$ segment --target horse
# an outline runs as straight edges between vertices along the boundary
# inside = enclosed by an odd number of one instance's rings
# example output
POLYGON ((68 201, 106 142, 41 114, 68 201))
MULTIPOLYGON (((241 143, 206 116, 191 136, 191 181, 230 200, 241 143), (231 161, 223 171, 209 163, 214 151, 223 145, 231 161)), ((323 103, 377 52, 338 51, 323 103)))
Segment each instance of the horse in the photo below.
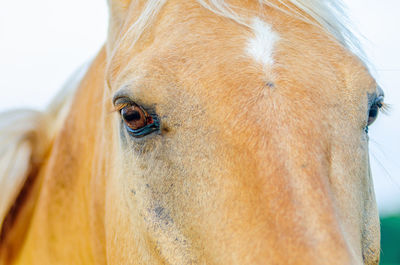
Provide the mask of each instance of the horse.
POLYGON ((191 0, 109 0, 110 19, 107 41, 94 60, 74 75, 45 111, 20 110, 3 113, 0 117, 0 162, 1 226, 0 249, 1 264, 309 264, 378 264, 380 248, 379 220, 369 165, 368 144, 368 129, 384 105, 383 92, 373 77, 347 19, 342 2, 335 0, 191 0))

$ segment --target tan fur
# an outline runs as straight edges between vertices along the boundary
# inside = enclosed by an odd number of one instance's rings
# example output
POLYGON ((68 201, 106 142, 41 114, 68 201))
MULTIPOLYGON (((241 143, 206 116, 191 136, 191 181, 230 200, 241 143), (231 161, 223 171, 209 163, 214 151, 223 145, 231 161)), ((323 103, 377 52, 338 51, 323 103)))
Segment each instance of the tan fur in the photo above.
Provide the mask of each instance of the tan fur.
POLYGON ((20 241, 24 239, 36 201, 37 191, 41 183, 37 176, 40 169, 44 165, 55 136, 64 124, 75 91, 87 69, 87 65, 83 65, 73 73, 59 93, 55 97, 47 108, 43 111, 38 111, 30 109, 22 109, 5 112, 0 114, 0 182, 0 226, 1 230, 0 235, 0 261, 12 259, 21 245, 20 241))
MULTIPOLYGON (((26 236, 13 263, 19 264, 297 264, 379 264, 379 222, 369 169, 367 136, 364 132, 367 115, 367 94, 376 92, 376 84, 361 61, 319 27, 270 7, 256 14, 281 36, 274 52, 274 65, 266 69, 245 54, 246 40, 253 35, 249 28, 211 12, 194 1, 167 1, 151 24, 131 47, 129 27, 140 15, 145 5, 142 1, 110 1, 112 12, 110 34, 107 45, 100 53, 80 86, 64 126, 57 135, 50 153, 39 173, 40 185, 35 208, 26 236), (113 112, 112 95, 123 89, 136 103, 146 108, 153 107, 163 123, 160 132, 138 139, 132 137, 122 128, 120 114, 113 112)), ((259 10, 257 1, 232 1, 241 9, 259 10)))

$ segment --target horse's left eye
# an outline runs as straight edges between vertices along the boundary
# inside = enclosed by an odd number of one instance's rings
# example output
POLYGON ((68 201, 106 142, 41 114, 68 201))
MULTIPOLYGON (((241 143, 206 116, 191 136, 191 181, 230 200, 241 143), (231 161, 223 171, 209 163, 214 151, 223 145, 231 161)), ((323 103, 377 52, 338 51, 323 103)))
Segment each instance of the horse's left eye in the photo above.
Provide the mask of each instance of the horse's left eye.
POLYGON ((147 116, 145 112, 138 106, 136 105, 132 105, 134 106, 128 106, 121 109, 121 115, 123 119, 126 126, 133 130, 137 130, 147 125, 147 116))
POLYGON ((383 96, 378 96, 374 101, 369 110, 368 119, 367 125, 369 126, 370 125, 377 119, 379 111, 379 109, 383 107, 383 96))
POLYGON ((134 137, 142 137, 151 133, 159 129, 159 123, 158 118, 154 115, 150 115, 141 107, 135 104, 131 104, 133 105, 128 105, 122 108, 120 111, 126 130, 134 137))
POLYGON ((369 127, 377 118, 379 113, 380 108, 384 108, 384 100, 383 102, 384 97, 382 96, 380 96, 375 98, 370 106, 368 114, 367 126, 366 124, 364 131, 367 133, 368 133, 369 127))

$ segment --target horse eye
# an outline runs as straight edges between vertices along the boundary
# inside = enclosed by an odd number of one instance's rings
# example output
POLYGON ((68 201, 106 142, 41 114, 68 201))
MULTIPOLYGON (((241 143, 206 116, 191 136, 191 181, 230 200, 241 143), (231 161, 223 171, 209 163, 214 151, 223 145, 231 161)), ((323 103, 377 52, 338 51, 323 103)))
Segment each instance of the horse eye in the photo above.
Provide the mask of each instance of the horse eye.
POLYGON ((368 126, 369 126, 377 119, 378 113, 379 111, 378 106, 375 105, 371 107, 369 111, 368 122, 368 126))
POLYGON ((133 130, 137 130, 147 125, 147 116, 145 112, 138 106, 134 105, 130 106, 128 106, 121 109, 121 115, 123 119, 126 126, 133 130))
POLYGON ((368 121, 368 126, 372 124, 377 118, 378 117, 379 109, 383 107, 383 97, 381 96, 379 97, 377 97, 372 105, 369 110, 368 121))
POLYGON ((135 137, 142 137, 151 133, 159 129, 159 123, 158 118, 154 115, 152 116, 147 114, 146 110, 135 104, 131 104, 133 105, 128 105, 121 109, 120 112, 126 129, 129 133, 135 137))

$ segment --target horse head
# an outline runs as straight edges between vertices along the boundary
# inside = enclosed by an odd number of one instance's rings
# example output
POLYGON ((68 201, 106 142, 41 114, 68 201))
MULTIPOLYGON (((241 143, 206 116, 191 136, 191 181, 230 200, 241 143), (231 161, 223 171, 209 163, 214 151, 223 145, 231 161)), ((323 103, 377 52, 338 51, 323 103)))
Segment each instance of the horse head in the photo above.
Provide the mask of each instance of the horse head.
POLYGON ((379 264, 379 222, 369 166, 368 149, 368 126, 374 121, 383 102, 383 93, 356 52, 354 38, 344 25, 340 5, 331 1, 144 1, 110 0, 110 28, 107 43, 94 62, 76 92, 68 115, 54 137, 52 146, 38 175, 40 190, 35 197, 35 206, 19 260, 34 263, 36 254, 45 264, 82 262, 88 264, 379 264))

